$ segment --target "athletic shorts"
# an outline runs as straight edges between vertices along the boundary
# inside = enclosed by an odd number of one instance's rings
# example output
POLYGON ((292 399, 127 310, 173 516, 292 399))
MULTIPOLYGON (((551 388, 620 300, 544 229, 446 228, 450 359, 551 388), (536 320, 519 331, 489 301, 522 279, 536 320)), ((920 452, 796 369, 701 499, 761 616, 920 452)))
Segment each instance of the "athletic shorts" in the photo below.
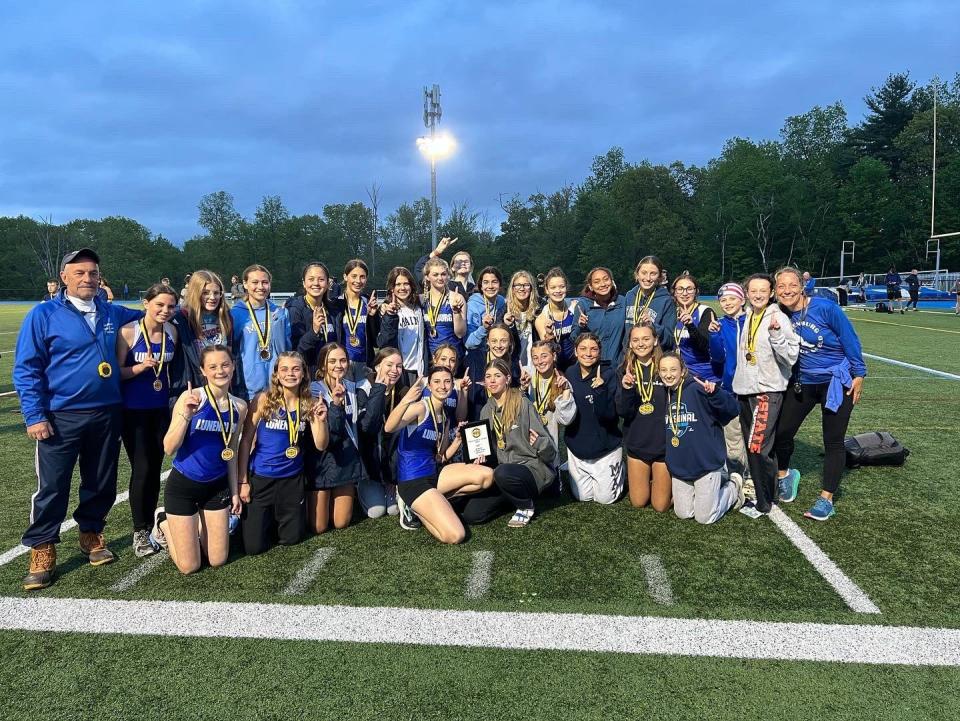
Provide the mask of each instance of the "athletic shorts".
POLYGON ((397 487, 397 493, 406 505, 411 506, 417 498, 429 490, 437 488, 437 479, 434 475, 429 477, 424 477, 408 481, 398 482, 397 487))
POLYGON ((231 504, 231 496, 227 476, 205 483, 197 482, 185 476, 174 467, 167 478, 164 494, 165 511, 168 515, 187 516, 192 516, 202 510, 215 511, 227 509, 231 504))
POLYGON ((624 449, 628 457, 635 460, 639 460, 649 464, 658 463, 665 463, 665 455, 662 453, 654 456, 648 453, 635 453, 630 449, 625 447, 624 449))
POLYGON ((901 294, 899 288, 889 287, 887 289, 887 300, 898 300, 901 298, 901 294))

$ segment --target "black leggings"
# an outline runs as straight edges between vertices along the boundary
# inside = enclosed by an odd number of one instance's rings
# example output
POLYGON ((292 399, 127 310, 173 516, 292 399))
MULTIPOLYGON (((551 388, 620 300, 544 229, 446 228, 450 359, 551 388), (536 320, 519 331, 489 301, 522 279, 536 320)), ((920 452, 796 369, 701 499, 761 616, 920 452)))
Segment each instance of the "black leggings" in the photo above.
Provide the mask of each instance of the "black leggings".
POLYGON ((302 474, 285 478, 271 478, 250 473, 248 478, 251 488, 251 501, 243 509, 241 532, 246 553, 253 556, 270 549, 275 535, 280 545, 294 545, 304 538, 306 525, 305 484, 302 474))
POLYGON ((826 402, 828 383, 822 384, 803 384, 800 394, 796 392, 792 386, 785 392, 783 405, 777 429, 774 447, 779 470, 784 471, 788 469, 795 445, 794 439, 803 422, 816 405, 822 405, 822 430, 825 456, 823 471, 823 490, 834 494, 839 487, 841 475, 845 467, 846 455, 844 444, 845 436, 853 406, 852 397, 844 392, 842 403, 835 413, 823 407, 826 402))
POLYGON ((158 503, 160 487, 160 473, 164 456, 163 439, 169 425, 170 418, 168 407, 153 409, 124 409, 121 436, 131 467, 131 473, 129 487, 129 501, 131 509, 134 530, 149 530, 153 522, 153 515, 158 503))
POLYGON ((494 486, 477 494, 451 499, 451 504, 467 525, 485 523, 509 508, 532 508, 539 492, 535 479, 531 471, 521 464, 499 464, 494 471, 494 486))

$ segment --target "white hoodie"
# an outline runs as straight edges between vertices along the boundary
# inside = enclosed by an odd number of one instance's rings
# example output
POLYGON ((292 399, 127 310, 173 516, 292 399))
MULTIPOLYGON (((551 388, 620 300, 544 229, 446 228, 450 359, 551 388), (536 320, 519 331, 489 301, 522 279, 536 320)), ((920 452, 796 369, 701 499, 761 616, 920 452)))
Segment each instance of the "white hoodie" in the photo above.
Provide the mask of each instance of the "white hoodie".
POLYGON ((749 329, 753 311, 750 309, 738 334, 737 347, 737 363, 732 385, 733 392, 739 395, 751 395, 769 392, 781 392, 787 389, 793 367, 799 357, 799 338, 793 330, 790 320, 779 308, 778 304, 771 304, 763 312, 763 317, 755 339, 755 348, 756 364, 749 363, 746 358, 749 329), (777 318, 779 329, 769 329, 770 322, 773 317, 777 318))

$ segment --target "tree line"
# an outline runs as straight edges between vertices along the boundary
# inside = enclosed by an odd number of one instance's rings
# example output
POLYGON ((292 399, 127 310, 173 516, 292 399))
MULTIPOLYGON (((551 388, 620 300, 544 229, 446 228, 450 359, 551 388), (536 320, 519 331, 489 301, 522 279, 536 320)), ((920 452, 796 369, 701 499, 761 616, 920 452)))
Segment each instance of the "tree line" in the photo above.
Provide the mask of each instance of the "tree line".
MULTIPOLYGON (((508 274, 521 268, 543 273, 555 264, 566 270, 577 288, 591 267, 607 266, 624 289, 631 287, 635 262, 646 253, 658 254, 673 274, 687 268, 710 290, 727 280, 790 263, 821 277, 838 275, 841 241, 856 241, 856 260, 846 264, 845 273, 878 272, 888 267, 933 269, 925 250, 930 231, 934 88, 938 96, 936 233, 960 231, 960 73, 950 83, 934 80, 922 86, 899 72, 865 95, 866 112, 862 122, 850 126, 846 110, 840 102, 786 118, 777 140, 729 139, 718 156, 703 166, 628 161, 618 146, 595 158, 584 181, 548 192, 500 199, 505 218, 496 233, 485 215, 462 202, 440 211, 439 234, 460 237, 456 248, 471 251, 477 268, 493 264, 508 274)), ((8 273, 0 293, 5 298, 38 296, 47 277, 56 277, 58 258, 69 248, 91 246, 104 258, 102 271, 116 290, 126 282, 134 293, 167 275, 177 284, 193 269, 210 268, 228 279, 254 261, 271 269, 276 290, 298 289, 301 265, 308 259, 321 259, 336 274, 350 258, 363 258, 371 268, 371 283, 380 288, 391 266, 410 266, 430 248, 430 204, 426 197, 404 204, 381 219, 375 185, 364 202, 325 205, 320 214, 291 215, 278 196, 265 196, 251 219, 237 213, 231 194, 221 190, 202 197, 197 220, 205 232, 178 246, 130 218, 80 219, 61 225, 22 216, 0 218, 0 254, 8 273)), ((960 266, 960 238, 942 241, 941 268, 960 266)))

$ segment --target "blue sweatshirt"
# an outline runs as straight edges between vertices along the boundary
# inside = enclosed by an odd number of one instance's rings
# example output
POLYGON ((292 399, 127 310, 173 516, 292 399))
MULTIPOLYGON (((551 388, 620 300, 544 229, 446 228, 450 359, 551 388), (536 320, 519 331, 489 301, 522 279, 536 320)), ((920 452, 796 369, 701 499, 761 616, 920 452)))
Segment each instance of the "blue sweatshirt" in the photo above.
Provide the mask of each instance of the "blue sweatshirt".
POLYGON ((716 370, 722 369, 721 384, 724 389, 732 392, 732 384, 737 362, 737 343, 745 323, 746 313, 734 318, 726 315, 719 319, 721 327, 720 332, 710 333, 710 352, 711 362, 716 370))
POLYGON ((274 304, 269 299, 265 305, 254 310, 261 332, 265 331, 266 316, 265 307, 269 308, 271 325, 269 342, 270 358, 261 360, 258 333, 245 303, 237 303, 231 310, 233 322, 233 350, 236 364, 235 379, 240 397, 250 400, 259 392, 268 387, 271 373, 279 353, 291 349, 291 327, 287 310, 274 304))
POLYGON ((666 439, 666 463, 672 476, 685 481, 694 481, 709 473, 716 471, 724 467, 727 454, 722 427, 739 415, 739 405, 735 396, 718 386, 713 394, 708 394, 702 386, 693 379, 687 378, 683 382, 680 400, 680 415, 676 437, 680 440, 676 448, 670 440, 675 436, 670 421, 670 406, 676 419, 677 390, 670 390, 667 395, 668 411, 664 418, 666 439))
MULTIPOLYGON (((659 286, 655 289, 653 297, 648 308, 648 314, 653 324, 662 349, 669 350, 673 348, 674 342, 673 329, 676 323, 676 304, 666 287, 659 286)), ((635 311, 639 310, 636 306, 637 296, 641 287, 637 285, 626 294, 624 301, 625 307, 625 321, 624 348, 628 347, 630 331, 635 324, 635 311)), ((645 298, 640 301, 641 307, 645 298)))
POLYGON ((624 296, 618 294, 615 299, 604 307, 589 298, 581 297, 577 299, 577 309, 574 314, 574 322, 572 334, 574 340, 584 330, 595 333, 601 339, 601 362, 612 367, 618 366, 622 360, 625 317, 625 309, 624 296), (587 315, 588 321, 587 328, 582 329, 579 324, 579 317, 584 311, 587 315))
MULTIPOLYGON (((487 309, 487 302, 482 293, 474 293, 468 298, 466 315, 467 333, 465 344, 467 349, 486 347, 486 340, 488 329, 484 327, 482 321, 487 309)), ((503 296, 497 295, 493 302, 493 314, 496 322, 502 322, 506 309, 506 302, 503 296)))
POLYGON ((116 353, 117 334, 122 326, 141 317, 144 313, 96 298, 97 321, 95 334, 81 314, 61 290, 53 300, 36 305, 27 315, 20 330, 16 346, 13 376, 14 386, 19 394, 23 418, 27 426, 48 420, 50 411, 86 410, 120 404, 122 400, 119 365, 116 353), (97 366, 104 361, 110 363, 113 372, 109 378, 100 378, 97 366))
POLYGON ((867 373, 860 341, 850 321, 837 303, 814 297, 805 309, 793 312, 783 309, 792 322, 794 331, 800 337, 800 353, 797 367, 800 383, 805 384, 829 383, 834 376, 832 369, 849 362, 849 372, 854 377, 865 377, 867 373))

